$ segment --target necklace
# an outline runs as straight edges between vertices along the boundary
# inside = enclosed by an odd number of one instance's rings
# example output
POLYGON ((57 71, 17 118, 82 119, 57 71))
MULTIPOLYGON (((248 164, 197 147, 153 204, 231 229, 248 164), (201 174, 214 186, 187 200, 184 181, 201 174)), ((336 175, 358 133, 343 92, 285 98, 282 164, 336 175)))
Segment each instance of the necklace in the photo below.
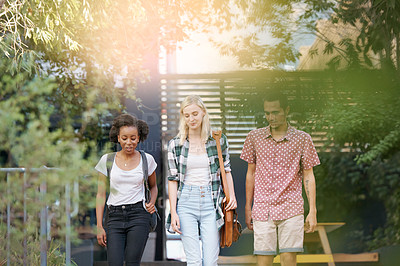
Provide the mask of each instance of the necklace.
POLYGON ((125 161, 123 163, 126 168, 132 158, 130 157, 129 157, 126 159, 122 157, 124 156, 120 156, 120 159, 125 161))
POLYGON ((128 162, 129 164, 130 159, 130 157, 128 160, 124 162, 124 166, 127 167, 128 162))

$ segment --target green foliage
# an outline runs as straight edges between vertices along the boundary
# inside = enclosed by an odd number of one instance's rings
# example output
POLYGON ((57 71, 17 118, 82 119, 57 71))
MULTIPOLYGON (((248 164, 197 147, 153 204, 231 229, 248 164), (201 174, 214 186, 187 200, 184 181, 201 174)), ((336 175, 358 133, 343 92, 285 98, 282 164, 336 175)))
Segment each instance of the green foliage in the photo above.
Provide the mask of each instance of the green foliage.
MULTIPOLYGON (((72 202, 80 202, 81 212, 94 207, 96 183, 96 179, 92 169, 97 159, 97 142, 79 134, 73 126, 74 117, 67 116, 69 110, 73 109, 73 103, 64 102, 65 109, 60 112, 59 107, 55 102, 59 92, 55 77, 50 77, 31 75, 27 72, 21 72, 17 74, 10 74, 3 70, 11 60, 1 59, 0 73, 3 73, 0 80, 0 142, 0 149, 6 157, 5 164, 0 167, 22 167, 26 169, 26 174, 10 174, 6 177, 4 173, 0 173, 0 192, 4 199, 0 204, 0 210, 5 215, 8 203, 11 207, 11 233, 10 237, 11 245, 12 263, 21 264, 24 248, 28 254, 27 260, 29 265, 37 265, 39 245, 38 229, 39 223, 38 214, 42 208, 49 205, 49 215, 53 216, 52 223, 54 228, 66 228, 65 189, 67 185, 79 184, 86 189, 78 195, 71 194, 72 202), (38 189, 45 182, 47 186, 47 194, 43 198, 38 189), (64 119, 56 124, 53 119, 60 114, 64 115, 64 119), (21 244, 24 238, 28 240, 29 245, 25 247, 21 244), (25 205, 27 223, 22 220, 25 205), (56 167, 52 170, 47 170, 41 166, 56 167), (37 172, 31 169, 42 169, 37 172)), ((63 256, 59 247, 50 246, 48 251, 49 261, 53 261, 52 265, 62 265, 63 256)), ((89 110, 94 113, 83 117, 79 121, 89 123, 92 117, 100 118, 107 114, 104 110, 99 108, 95 111, 89 110)), ((53 237, 59 238, 58 242, 63 242, 65 230, 52 231, 53 237)), ((6 236, 6 220, 2 219, 0 223, 1 235, 6 236)), ((7 252, 1 252, 0 261, 6 260, 7 252)), ((103 125, 95 125, 101 128, 103 125)))
POLYGON ((129 98, 135 99, 136 83, 148 80, 148 71, 145 66, 149 56, 158 56, 161 46, 169 51, 175 48, 178 42, 187 38, 187 32, 193 30, 206 30, 210 20, 207 11, 210 6, 207 2, 187 0, 175 1, 161 1, 94 0, 82 1, 78 0, 64 1, 38 0, 23 0, 21 1, 2 1, 0 7, 0 48, 4 55, 12 60, 7 66, 7 71, 14 73, 21 70, 39 73, 45 72, 49 75, 53 75, 60 79, 58 83, 64 86, 63 93, 68 94, 68 100, 73 100, 83 94, 85 89, 95 87, 108 97, 110 95, 122 95, 129 98), (125 90, 115 92, 116 75, 125 90))
MULTIPOLYGON (((37 231, 35 232, 26 232, 25 239, 27 244, 25 248, 23 245, 24 241, 24 235, 19 232, 14 227, 11 236, 11 245, 12 249, 10 252, 10 265, 23 265, 25 261, 26 265, 41 265, 40 250, 40 246, 38 243, 39 236, 37 231), (27 250, 25 260, 22 255, 24 248, 27 250)), ((61 266, 65 265, 66 259, 65 253, 63 251, 63 243, 58 239, 54 239, 48 242, 47 265, 61 266)), ((5 241, 1 241, 0 246, 2 252, 0 256, 0 261, 4 266, 7 261, 7 241, 3 240, 5 241)), ((6 228, 0 223, 0 231, 2 235, 6 236, 6 228)), ((71 265, 77 265, 72 259, 71 265)), ((31 228, 30 224, 28 228, 31 228)), ((33 221, 29 221, 30 223, 33 221)))
POLYGON ((338 5, 335 10, 335 14, 341 22, 343 22, 349 25, 359 26, 360 30, 357 37, 356 41, 358 48, 358 52, 366 55, 370 51, 382 55, 381 62, 383 68, 391 68, 400 69, 400 62, 396 62, 400 52, 398 45, 399 44, 400 30, 398 26, 400 22, 400 5, 397 1, 389 0, 353 0, 351 1, 338 1, 338 5), (396 48, 391 45, 394 41, 396 48))
POLYGON ((398 122, 394 124, 394 129, 381 139, 378 144, 374 145, 369 151, 365 153, 360 155, 356 160, 361 163, 372 163, 374 159, 380 158, 392 153, 397 150, 400 145, 400 129, 399 122, 398 122))
POLYGON ((346 222, 346 226, 342 231, 341 240, 336 244, 343 249, 335 252, 362 252, 366 250, 373 250, 380 247, 400 243, 399 231, 400 223, 400 196, 399 192, 400 170, 398 166, 400 161, 400 153, 398 150, 391 158, 384 161, 375 161, 372 165, 362 164, 357 164, 354 159, 357 154, 347 153, 320 153, 321 165, 314 169, 317 180, 317 201, 319 222, 342 221, 346 222), (359 232, 352 236, 350 232, 359 232))
POLYGON ((347 147, 353 151, 361 152, 355 159, 360 163, 370 163, 376 159, 389 157, 393 154, 398 151, 400 139, 399 132, 400 102, 400 82, 396 77, 394 72, 370 72, 351 72, 344 77, 344 79, 347 89, 341 88, 342 93, 330 101, 323 113, 323 119, 322 123, 330 127, 327 137, 334 140, 335 148, 342 150, 347 147))
POLYGON ((327 137, 327 147, 332 151, 342 151, 337 154, 331 153, 324 158, 331 157, 318 168, 316 176, 320 176, 318 190, 319 198, 319 205, 324 216, 332 220, 332 214, 350 222, 350 231, 362 227, 362 241, 358 251, 375 249, 387 245, 399 244, 400 212, 400 195, 398 190, 400 177, 399 165, 400 161, 400 139, 399 128, 400 106, 400 83, 394 72, 390 71, 386 72, 366 72, 362 74, 352 73, 345 77, 347 89, 341 88, 341 94, 330 101, 327 107, 323 112, 321 124, 329 125, 327 137), (350 151, 357 152, 350 157, 344 151, 350 151), (330 200, 335 194, 339 195, 334 203, 330 200), (379 211, 380 207, 385 209, 379 211))
POLYGON ((285 0, 263 1, 242 1, 230 0, 213 7, 218 10, 218 17, 210 23, 221 32, 230 31, 232 37, 221 40, 214 38, 216 44, 223 54, 235 55, 241 65, 266 69, 278 68, 284 64, 291 62, 296 62, 300 55, 297 46, 305 38, 310 38, 314 36, 326 43, 319 54, 328 55, 335 53, 326 65, 333 70, 342 65, 346 68, 355 69, 377 67, 385 69, 395 69, 400 70, 400 31, 398 26, 400 22, 400 4, 393 0, 339 0, 335 1, 327 0, 285 0), (322 20, 329 20, 329 28, 321 29, 317 23, 322 20), (331 35, 331 31, 338 32, 331 35))
POLYGON ((399 69, 399 29, 400 5, 391 0, 353 0, 349 1, 313 0, 285 0, 263 1, 234 0, 226 1, 215 0, 206 2, 198 0, 162 1, 121 0, 115 1, 104 0, 98 1, 56 1, 42 0, 32 1, 25 0, 17 2, 5 0, 0 10, 0 33, 1 37, 0 46, 7 57, 15 58, 9 69, 29 69, 33 66, 24 65, 27 58, 40 56, 66 70, 79 66, 96 79, 105 76, 109 79, 116 73, 124 77, 124 85, 134 91, 136 79, 146 80, 148 74, 143 66, 147 54, 157 54, 160 45, 170 50, 176 48, 178 42, 187 38, 189 32, 196 31, 214 33, 211 38, 220 49, 222 54, 234 54, 241 65, 263 68, 273 68, 289 62, 295 62, 300 56, 297 46, 302 39, 316 36, 327 43, 321 54, 329 54, 337 50, 338 55, 333 57, 330 63, 331 67, 337 67, 339 61, 345 61, 349 68, 371 67, 376 56, 380 57, 381 66, 399 69), (329 19, 333 27, 352 27, 356 32, 350 36, 327 38, 318 28, 316 23, 322 19, 329 19), (225 34, 222 39, 219 33, 225 34))
POLYGON ((331 11, 334 5, 334 1, 296 0, 289 1, 285 0, 263 1, 227 1, 221 6, 219 11, 222 15, 217 18, 217 27, 221 32, 226 31, 232 31, 232 37, 224 40, 215 40, 216 45, 220 48, 223 54, 231 54, 237 56, 238 61, 241 65, 267 69, 278 67, 286 63, 294 62, 299 58, 300 54, 296 48, 297 42, 306 36, 310 38, 310 34, 314 34, 316 26, 316 20, 320 18, 326 18, 331 11))

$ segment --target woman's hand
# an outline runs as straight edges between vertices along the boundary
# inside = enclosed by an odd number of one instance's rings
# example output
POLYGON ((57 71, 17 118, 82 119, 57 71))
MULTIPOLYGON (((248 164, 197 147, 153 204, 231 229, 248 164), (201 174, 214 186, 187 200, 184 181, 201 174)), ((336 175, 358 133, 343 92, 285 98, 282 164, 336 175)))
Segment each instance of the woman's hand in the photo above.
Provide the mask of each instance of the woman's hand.
POLYGON ((171 213, 171 224, 173 231, 178 232, 176 233, 182 234, 182 232, 180 230, 180 221, 178 215, 176 213, 174 214, 171 213))
MULTIPOLYGON (((237 202, 235 197, 231 197, 229 202, 228 203, 225 208, 226 211, 232 210, 237 208, 237 202)), ((224 202, 226 202, 226 196, 223 201, 224 202)))
POLYGON ((105 247, 107 246, 107 240, 106 233, 103 227, 97 227, 97 240, 99 245, 105 247))
POLYGON ((146 208, 147 212, 150 212, 148 213, 153 214, 155 211, 155 207, 153 203, 149 202, 150 203, 145 203, 146 208))
POLYGON ((227 211, 232 210, 237 208, 237 202, 236 200, 234 187, 233 178, 231 172, 226 172, 226 182, 227 180, 228 189, 230 197, 230 201, 226 203, 226 196, 223 201, 226 204, 225 209, 227 211))

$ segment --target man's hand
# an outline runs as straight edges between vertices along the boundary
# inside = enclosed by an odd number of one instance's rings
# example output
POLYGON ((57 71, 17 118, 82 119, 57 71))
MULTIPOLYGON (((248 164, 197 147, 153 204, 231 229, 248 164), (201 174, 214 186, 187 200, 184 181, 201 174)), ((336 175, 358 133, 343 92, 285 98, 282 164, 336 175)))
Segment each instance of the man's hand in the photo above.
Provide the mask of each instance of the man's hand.
POLYGON ((315 178, 313 172, 313 168, 309 168, 311 169, 306 169, 303 171, 304 175, 303 182, 309 205, 309 213, 306 218, 305 225, 306 233, 311 233, 315 230, 317 222, 316 196, 316 189, 315 178))
POLYGON ((253 230, 252 215, 252 206, 254 198, 255 175, 256 165, 255 163, 254 163, 248 163, 248 167, 246 175, 246 194, 245 215, 245 220, 247 227, 249 230, 253 230))
POLYGON ((245 210, 245 221, 248 228, 248 229, 253 230, 253 225, 251 215, 252 217, 252 212, 251 207, 247 207, 246 205, 245 210))
POLYGON ((309 212, 309 213, 306 218, 305 225, 306 233, 313 233, 315 230, 317 224, 317 220, 316 213, 314 212, 309 212))

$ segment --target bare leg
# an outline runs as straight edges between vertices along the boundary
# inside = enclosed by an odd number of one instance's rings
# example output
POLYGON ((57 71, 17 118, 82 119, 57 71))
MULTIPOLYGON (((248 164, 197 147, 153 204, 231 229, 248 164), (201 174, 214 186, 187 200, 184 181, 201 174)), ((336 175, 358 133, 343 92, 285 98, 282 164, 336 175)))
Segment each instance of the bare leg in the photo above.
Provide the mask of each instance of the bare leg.
POLYGON ((296 257, 297 253, 293 252, 287 252, 285 253, 281 253, 280 255, 281 265, 284 266, 296 266, 296 261, 297 263, 296 257))
POLYGON ((273 265, 273 261, 274 257, 273 255, 257 255, 257 266, 271 266, 273 265))

